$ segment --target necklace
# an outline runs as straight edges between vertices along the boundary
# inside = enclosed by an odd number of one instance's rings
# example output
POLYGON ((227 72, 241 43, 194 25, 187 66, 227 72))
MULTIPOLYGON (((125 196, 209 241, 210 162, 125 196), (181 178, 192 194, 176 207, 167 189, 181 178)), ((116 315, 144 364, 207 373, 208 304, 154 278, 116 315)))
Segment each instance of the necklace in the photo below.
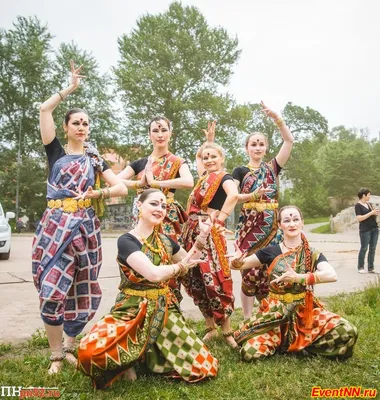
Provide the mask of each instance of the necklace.
POLYGON ((294 252, 299 250, 302 245, 302 241, 298 246, 292 247, 290 247, 286 245, 284 241, 282 243, 284 247, 288 249, 289 251, 294 252))
POLYGON ((69 145, 67 144, 66 143, 63 147, 66 154, 69 155, 81 155, 85 154, 85 149, 83 148, 81 153, 75 152, 67 146, 69 145))
POLYGON ((247 167, 251 169, 256 169, 260 168, 260 165, 256 166, 249 164, 247 164, 247 167))
POLYGON ((151 244, 147 241, 147 239, 143 237, 134 230, 134 233, 138 235, 141 239, 143 243, 148 249, 154 253, 159 254, 161 254, 163 249, 163 245, 161 240, 157 232, 154 232, 154 237, 156 241, 158 247, 156 248, 151 244))

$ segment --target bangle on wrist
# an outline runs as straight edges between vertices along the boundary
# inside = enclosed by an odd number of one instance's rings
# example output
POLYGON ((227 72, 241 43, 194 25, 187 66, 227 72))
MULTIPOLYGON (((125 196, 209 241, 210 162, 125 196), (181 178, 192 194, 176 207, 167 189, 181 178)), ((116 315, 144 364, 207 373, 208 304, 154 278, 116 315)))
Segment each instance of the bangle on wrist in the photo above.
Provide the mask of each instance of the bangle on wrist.
POLYGON ((61 92, 59 91, 57 92, 61 99, 61 101, 64 101, 65 99, 61 92))
POLYGON ((283 119, 281 118, 276 118, 278 119, 274 120, 274 123, 278 126, 276 127, 280 128, 285 125, 285 123, 283 119))
POLYGON ((99 198, 102 199, 103 197, 103 193, 102 189, 97 189, 97 190, 99 194, 99 198))
POLYGON ((229 216, 230 215, 222 210, 220 210, 220 213, 222 213, 226 215, 228 218, 229 216))
POLYGON ((306 275, 302 274, 299 282, 300 285, 305 285, 305 276, 306 275))
POLYGON ((225 226, 225 225, 224 221, 222 221, 218 219, 216 219, 215 222, 215 224, 219 225, 223 227, 225 226))

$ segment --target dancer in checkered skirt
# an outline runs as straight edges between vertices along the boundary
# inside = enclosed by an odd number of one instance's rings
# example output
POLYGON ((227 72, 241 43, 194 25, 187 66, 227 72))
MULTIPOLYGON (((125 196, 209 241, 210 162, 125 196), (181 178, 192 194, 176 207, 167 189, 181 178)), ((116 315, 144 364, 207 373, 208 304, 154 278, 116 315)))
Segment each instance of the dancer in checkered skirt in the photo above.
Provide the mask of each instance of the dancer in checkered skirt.
POLYGON ((97 205, 97 212, 101 211, 101 198, 127 195, 127 189, 103 160, 95 148, 86 142, 89 134, 89 117, 82 109, 71 109, 65 116, 64 127, 67 143, 63 148, 56 136, 52 112, 64 99, 78 87, 81 77, 80 72, 82 67, 76 68, 71 60, 71 85, 50 98, 40 106, 40 125, 42 140, 47 154, 49 166, 49 176, 47 186, 47 195, 48 205, 38 225, 33 242, 32 267, 34 283, 39 293, 41 316, 44 322, 49 344, 52 354, 50 358, 52 364, 48 373, 53 374, 59 372, 64 358, 76 365, 76 358, 72 355, 75 345, 75 338, 94 315, 101 301, 101 290, 97 281, 102 261, 100 230, 100 223, 93 207, 97 205), (92 189, 101 175, 110 188, 96 190, 92 189), (62 345, 63 330, 65 334, 63 349, 62 345))
POLYGON ((212 217, 204 222, 200 221, 200 234, 192 249, 187 253, 170 237, 160 233, 157 228, 166 216, 166 197, 159 189, 148 189, 142 193, 137 204, 139 211, 139 220, 136 228, 121 236, 118 241, 118 261, 120 269, 121 281, 116 303, 109 313, 92 327, 91 331, 81 340, 78 352, 78 367, 82 372, 91 377, 95 387, 101 389, 109 386, 124 373, 127 379, 137 379, 133 366, 137 363, 143 363, 150 371, 170 377, 182 379, 188 382, 197 382, 217 375, 218 363, 204 344, 187 324, 180 310, 178 301, 168 283, 170 279, 183 275, 200 261, 198 258, 205 245, 206 238, 212 226, 212 217))
POLYGON ((310 248, 307 239, 302 233, 303 221, 301 212, 296 206, 286 206, 279 211, 279 224, 284 234, 283 242, 263 248, 251 256, 247 256, 236 247, 236 253, 232 255, 231 268, 241 270, 255 268, 260 269, 264 263, 270 265, 266 272, 269 288, 269 296, 262 299, 259 307, 249 319, 245 320, 242 328, 235 332, 235 339, 241 346, 241 355, 244 361, 250 361, 272 355, 277 352, 294 352, 305 351, 311 354, 319 354, 333 358, 348 358, 352 356, 357 337, 357 329, 345 319, 325 309, 323 305, 313 294, 314 285, 337 281, 336 272, 323 255, 316 250, 310 248))
MULTIPOLYGON (((283 141, 280 151, 276 156, 268 162, 262 161, 269 148, 268 139, 264 134, 257 132, 251 134, 247 137, 245 145, 250 162, 245 166, 234 168, 232 174, 240 190, 238 202, 243 204, 236 229, 236 242, 240 250, 250 255, 272 242, 276 242, 278 226, 277 216, 279 187, 278 176, 281 170, 285 165, 290 155, 293 144, 293 137, 290 131, 278 114, 274 112, 261 102, 264 113, 274 121, 280 131, 283 141)), ((265 276, 265 268, 259 270, 253 269, 243 271, 241 298, 244 317, 249 318, 252 312, 255 296, 259 299, 267 295, 269 290, 265 276)))

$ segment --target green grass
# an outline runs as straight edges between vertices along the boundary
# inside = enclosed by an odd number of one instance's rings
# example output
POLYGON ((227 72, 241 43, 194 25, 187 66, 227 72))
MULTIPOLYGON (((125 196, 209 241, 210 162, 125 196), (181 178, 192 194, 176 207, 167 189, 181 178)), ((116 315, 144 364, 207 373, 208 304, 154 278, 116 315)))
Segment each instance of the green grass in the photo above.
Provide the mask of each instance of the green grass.
MULTIPOLYGON (((18 346, 1 347, 0 362, 0 379, 1 385, 13 386, 58 387, 61 394, 60 399, 76 399, 151 400, 201 399, 234 400, 247 399, 274 400, 287 399, 294 400, 310 398, 312 386, 319 386, 324 389, 357 386, 380 389, 380 278, 376 284, 369 285, 364 291, 350 294, 342 294, 325 299, 327 308, 341 315, 359 328, 359 338, 352 358, 343 362, 332 360, 322 357, 304 357, 293 355, 276 355, 270 358, 252 363, 241 362, 238 353, 227 347, 221 338, 213 340, 209 345, 211 351, 220 361, 220 372, 216 379, 196 384, 187 384, 183 382, 172 381, 161 376, 148 374, 141 369, 138 370, 139 379, 134 382, 119 381, 106 391, 94 391, 89 378, 76 371, 67 364, 59 375, 50 377, 46 374, 49 364, 46 338, 40 330, 28 342, 18 346)), ((197 333, 202 334, 205 325, 201 322, 190 322, 197 333)), ((232 326, 237 327, 242 317, 239 310, 233 314, 232 326)))
POLYGON ((328 234, 332 233, 330 228, 330 223, 327 223, 311 230, 312 233, 328 234))
POLYGON ((317 217, 313 218, 306 218, 305 217, 304 222, 306 225, 309 224, 320 223, 325 222, 329 222, 329 217, 317 217))

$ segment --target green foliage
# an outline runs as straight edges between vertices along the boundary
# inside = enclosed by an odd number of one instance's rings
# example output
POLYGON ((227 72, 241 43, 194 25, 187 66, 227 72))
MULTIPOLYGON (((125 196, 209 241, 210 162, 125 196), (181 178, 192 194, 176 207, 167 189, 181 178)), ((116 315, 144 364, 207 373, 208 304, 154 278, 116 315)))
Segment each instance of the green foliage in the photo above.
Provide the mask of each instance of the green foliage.
POLYGON ((317 217, 313 218, 304 218, 304 221, 305 225, 319 223, 325 222, 329 222, 329 217, 317 217))
MULTIPOLYGON (((364 388, 378 388, 377 384, 380 380, 380 344, 378 340, 378 333, 380 329, 380 315, 378 311, 380 304, 380 280, 361 292, 342 294, 328 298, 326 308, 342 316, 358 327, 359 335, 352 358, 344 362, 337 361, 317 356, 313 357, 278 354, 267 359, 249 363, 242 362, 238 353, 229 348, 220 336, 207 344, 211 352, 218 358, 220 365, 218 378, 198 383, 189 384, 182 381, 171 380, 162 376, 150 374, 142 368, 138 366, 138 379, 132 383, 122 379, 114 383, 111 388, 103 391, 96 391, 91 387, 90 379, 66 363, 61 373, 55 376, 50 376, 46 373, 49 367, 47 343, 43 349, 38 339, 33 346, 22 345, 8 348, 5 354, 0 355, 0 381, 7 385, 41 387, 58 387, 62 399, 114 399, 123 400, 127 397, 138 400, 163 399, 175 400, 180 399, 240 400, 249 398, 263 400, 302 399, 310 398, 312 386, 319 386, 324 389, 333 388, 360 386, 364 388)), ((204 334, 204 322, 189 322, 199 337, 204 334)), ((232 325, 236 328, 243 318, 240 310, 233 314, 232 325)))
POLYGON ((332 233, 330 227, 330 223, 326 224, 325 224, 313 229, 311 232, 314 233, 325 234, 332 233))
POLYGON ((18 17, 12 30, 0 30, 0 149, 2 155, 0 162, 0 198, 6 210, 14 210, 16 194, 17 175, 19 174, 19 202, 20 214, 25 214, 33 221, 40 217, 45 207, 46 179, 47 175, 46 158, 39 131, 39 105, 66 84, 69 68, 69 60, 73 59, 78 63, 83 63, 87 80, 81 88, 58 107, 55 116, 58 137, 63 138, 62 125, 63 117, 68 108, 81 107, 87 110, 90 117, 92 138, 102 148, 115 147, 117 126, 112 95, 109 88, 109 76, 99 74, 97 63, 93 56, 82 50, 75 44, 62 44, 56 54, 51 49, 52 36, 46 26, 36 18, 18 17), (20 163, 16 164, 18 151, 20 151, 20 163))
MULTIPOLYGON (((227 144, 229 140, 234 139, 239 128, 239 121, 246 119, 248 110, 236 105, 229 95, 218 94, 219 86, 227 84, 232 73, 232 68, 240 55, 237 38, 231 38, 223 28, 211 28, 197 8, 173 2, 166 13, 154 15, 147 14, 137 21, 137 27, 129 35, 123 34, 118 41, 121 59, 114 71, 116 76, 118 89, 122 92, 122 97, 128 122, 124 138, 127 143, 135 143, 148 145, 147 122, 155 115, 166 115, 173 123, 173 133, 171 141, 171 150, 175 153, 183 156, 190 160, 195 160, 195 152, 204 140, 204 136, 201 131, 207 124, 207 120, 218 119, 218 142, 227 144)), ((234 146, 224 146, 229 149, 236 148, 236 142, 234 146)))

